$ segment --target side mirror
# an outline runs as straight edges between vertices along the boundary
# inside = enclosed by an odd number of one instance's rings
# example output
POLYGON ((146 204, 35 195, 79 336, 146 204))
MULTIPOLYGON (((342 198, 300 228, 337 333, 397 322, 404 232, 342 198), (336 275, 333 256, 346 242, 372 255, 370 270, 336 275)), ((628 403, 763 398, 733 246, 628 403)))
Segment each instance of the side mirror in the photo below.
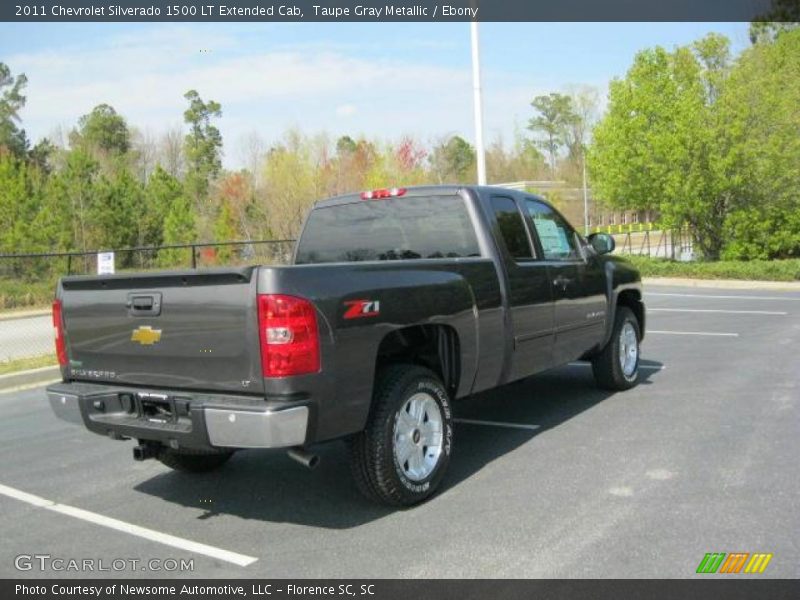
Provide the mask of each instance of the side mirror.
POLYGON ((615 241, 613 237, 606 233, 598 232, 589 235, 587 239, 591 245, 598 254, 605 254, 613 252, 615 248, 615 241))

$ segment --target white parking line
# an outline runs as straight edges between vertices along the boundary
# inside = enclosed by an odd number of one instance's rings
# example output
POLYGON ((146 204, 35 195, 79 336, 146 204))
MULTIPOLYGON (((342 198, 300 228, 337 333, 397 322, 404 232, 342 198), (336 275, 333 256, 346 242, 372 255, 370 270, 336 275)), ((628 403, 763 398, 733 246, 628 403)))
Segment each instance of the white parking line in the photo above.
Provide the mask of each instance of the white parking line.
POLYGON ((540 425, 523 424, 506 422, 490 421, 457 418, 452 420, 457 423, 461 423, 475 425, 480 425, 501 427, 522 429, 529 430, 536 430, 540 428, 540 425))
POLYGON ((654 334, 679 335, 706 336, 733 337, 739 337, 739 333, 715 332, 680 331, 652 330, 648 330, 647 335, 654 334))
POLYGON ((713 309, 696 309, 674 308, 652 308, 648 307, 646 312, 674 312, 697 313, 711 313, 734 314, 772 315, 787 315, 788 313, 784 311, 771 311, 749 310, 735 310, 713 309))
POLYGON ((41 508, 69 516, 152 541, 193 553, 200 554, 244 567, 256 562, 257 558, 233 552, 163 533, 71 506, 57 503, 47 499, 7 486, 0 484, 0 494, 26 503, 41 508))
POLYGON ((735 299, 758 300, 777 300, 775 301, 785 300, 800 301, 800 297, 792 296, 785 296, 781 297, 767 296, 735 295, 719 295, 699 294, 677 293, 649 292, 645 291, 645 296, 687 297, 700 298, 725 299, 735 299))
MULTIPOLYGON (((666 365, 644 365, 640 364, 638 369, 653 370, 662 370, 666 369, 666 365)), ((591 363, 587 362, 572 362, 567 364, 570 366, 591 367, 591 363)))

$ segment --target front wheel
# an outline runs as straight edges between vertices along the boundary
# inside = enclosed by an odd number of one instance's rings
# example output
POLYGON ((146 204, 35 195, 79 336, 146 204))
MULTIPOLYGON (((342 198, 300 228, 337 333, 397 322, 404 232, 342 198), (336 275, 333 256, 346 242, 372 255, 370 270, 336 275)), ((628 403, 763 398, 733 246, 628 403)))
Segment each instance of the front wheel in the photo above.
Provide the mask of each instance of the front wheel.
POLYGON ((381 371, 377 378, 372 408, 366 429, 350 440, 351 468, 359 490, 367 497, 382 503, 397 506, 410 506, 423 501, 435 492, 444 476, 451 452, 453 431, 450 401, 446 390, 436 375, 428 369, 412 365, 394 365, 381 371))
POLYGON ((620 306, 616 312, 614 326, 610 340, 599 354, 592 361, 593 374, 599 387, 609 390, 626 390, 636 385, 639 371, 639 342, 641 338, 639 324, 635 314, 627 306, 620 306))

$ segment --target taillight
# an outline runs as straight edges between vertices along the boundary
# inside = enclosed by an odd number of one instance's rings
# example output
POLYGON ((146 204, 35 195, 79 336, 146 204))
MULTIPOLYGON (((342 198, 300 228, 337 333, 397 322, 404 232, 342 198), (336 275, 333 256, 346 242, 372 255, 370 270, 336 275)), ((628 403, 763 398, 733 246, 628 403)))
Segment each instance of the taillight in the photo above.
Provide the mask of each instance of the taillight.
POLYGON ((54 329, 56 353, 59 365, 63 367, 67 365, 67 355, 64 334, 62 316, 62 304, 60 300, 54 300, 52 307, 52 313, 54 329))
POLYGON ((408 191, 404 188, 400 188, 394 187, 394 188, 371 190, 365 191, 361 193, 361 199, 363 200, 380 199, 403 196, 408 191))
POLYGON ((267 294, 258 296, 258 313, 261 350, 262 370, 264 377, 285 377, 318 372, 320 368, 320 356, 317 320, 313 304, 307 300, 293 296, 283 295, 267 294))

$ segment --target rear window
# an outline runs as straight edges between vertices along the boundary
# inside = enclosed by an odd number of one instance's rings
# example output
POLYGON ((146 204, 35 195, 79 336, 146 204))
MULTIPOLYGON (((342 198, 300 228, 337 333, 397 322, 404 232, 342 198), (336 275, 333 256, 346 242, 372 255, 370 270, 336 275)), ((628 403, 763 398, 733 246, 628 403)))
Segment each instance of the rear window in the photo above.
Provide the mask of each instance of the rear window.
POLYGON ((463 199, 459 196, 419 196, 360 201, 350 204, 315 209, 311 212, 298 245, 296 264, 473 257, 480 255, 477 239, 463 199))

